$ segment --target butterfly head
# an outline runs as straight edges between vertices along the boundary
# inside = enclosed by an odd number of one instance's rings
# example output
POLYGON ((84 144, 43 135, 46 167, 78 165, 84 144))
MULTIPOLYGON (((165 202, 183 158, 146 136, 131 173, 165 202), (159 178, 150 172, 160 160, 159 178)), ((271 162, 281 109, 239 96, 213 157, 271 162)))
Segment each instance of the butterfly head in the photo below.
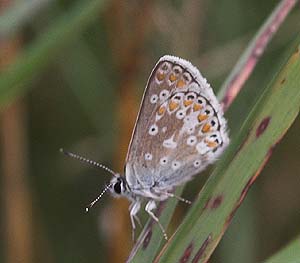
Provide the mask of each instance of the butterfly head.
POLYGON ((111 179, 110 184, 111 187, 109 189, 112 195, 116 197, 127 196, 129 193, 130 192, 126 181, 125 177, 120 175, 121 174, 115 174, 115 176, 111 179))

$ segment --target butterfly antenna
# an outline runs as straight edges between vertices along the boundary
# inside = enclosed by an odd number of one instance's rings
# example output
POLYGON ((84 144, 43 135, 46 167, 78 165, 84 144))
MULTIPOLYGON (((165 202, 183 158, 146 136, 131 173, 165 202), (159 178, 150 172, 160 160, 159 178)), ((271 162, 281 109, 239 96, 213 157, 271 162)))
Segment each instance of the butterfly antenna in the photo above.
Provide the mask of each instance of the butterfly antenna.
POLYGON ((60 152, 67 156, 71 157, 80 161, 83 162, 90 164, 98 168, 104 169, 105 170, 110 173, 114 176, 116 176, 116 173, 112 170, 107 167, 106 166, 96 162, 96 161, 91 160, 76 154, 68 151, 66 151, 62 148, 61 147, 60 152))
POLYGON ((98 197, 91 202, 86 208, 85 211, 88 212, 89 212, 89 211, 94 205, 96 203, 100 200, 104 193, 108 191, 107 190, 112 186, 111 182, 110 184, 108 184, 98 196, 98 197))

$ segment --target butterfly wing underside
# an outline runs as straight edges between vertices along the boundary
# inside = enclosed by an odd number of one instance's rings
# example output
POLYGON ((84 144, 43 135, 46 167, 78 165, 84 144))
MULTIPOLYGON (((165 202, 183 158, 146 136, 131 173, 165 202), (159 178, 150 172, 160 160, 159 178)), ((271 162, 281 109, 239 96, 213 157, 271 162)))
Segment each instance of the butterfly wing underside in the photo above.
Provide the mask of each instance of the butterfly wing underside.
POLYGON ((188 61, 172 56, 164 56, 158 61, 149 78, 144 94, 139 113, 128 151, 125 170, 126 179, 131 186, 139 185, 145 188, 156 187, 156 189, 169 189, 184 182, 189 180, 217 158, 227 145, 229 141, 226 129, 226 123, 220 106, 210 86, 197 69, 188 61))

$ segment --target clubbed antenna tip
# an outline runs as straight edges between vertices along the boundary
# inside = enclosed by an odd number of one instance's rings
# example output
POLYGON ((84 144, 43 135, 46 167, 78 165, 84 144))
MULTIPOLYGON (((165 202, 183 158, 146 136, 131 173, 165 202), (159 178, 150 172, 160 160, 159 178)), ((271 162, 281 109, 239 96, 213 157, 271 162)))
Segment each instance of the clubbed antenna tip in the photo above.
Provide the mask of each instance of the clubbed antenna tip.
POLYGON ((94 205, 96 203, 100 200, 104 193, 107 192, 112 185, 111 183, 109 184, 108 184, 96 198, 96 199, 91 202, 85 209, 85 212, 88 213, 89 211, 94 205))

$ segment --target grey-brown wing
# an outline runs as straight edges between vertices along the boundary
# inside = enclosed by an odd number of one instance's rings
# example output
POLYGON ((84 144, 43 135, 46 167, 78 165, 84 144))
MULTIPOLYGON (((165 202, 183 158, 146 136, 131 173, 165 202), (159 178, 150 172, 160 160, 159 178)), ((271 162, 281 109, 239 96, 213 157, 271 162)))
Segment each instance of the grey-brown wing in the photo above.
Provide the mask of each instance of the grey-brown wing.
POLYGON ((173 56, 164 56, 158 62, 150 75, 143 98, 127 156, 126 165, 126 177, 129 183, 138 180, 143 186, 148 187, 155 185, 161 189, 172 187, 190 179, 218 157, 229 141, 226 129, 226 123, 220 106, 210 86, 195 67, 187 61, 173 56))

